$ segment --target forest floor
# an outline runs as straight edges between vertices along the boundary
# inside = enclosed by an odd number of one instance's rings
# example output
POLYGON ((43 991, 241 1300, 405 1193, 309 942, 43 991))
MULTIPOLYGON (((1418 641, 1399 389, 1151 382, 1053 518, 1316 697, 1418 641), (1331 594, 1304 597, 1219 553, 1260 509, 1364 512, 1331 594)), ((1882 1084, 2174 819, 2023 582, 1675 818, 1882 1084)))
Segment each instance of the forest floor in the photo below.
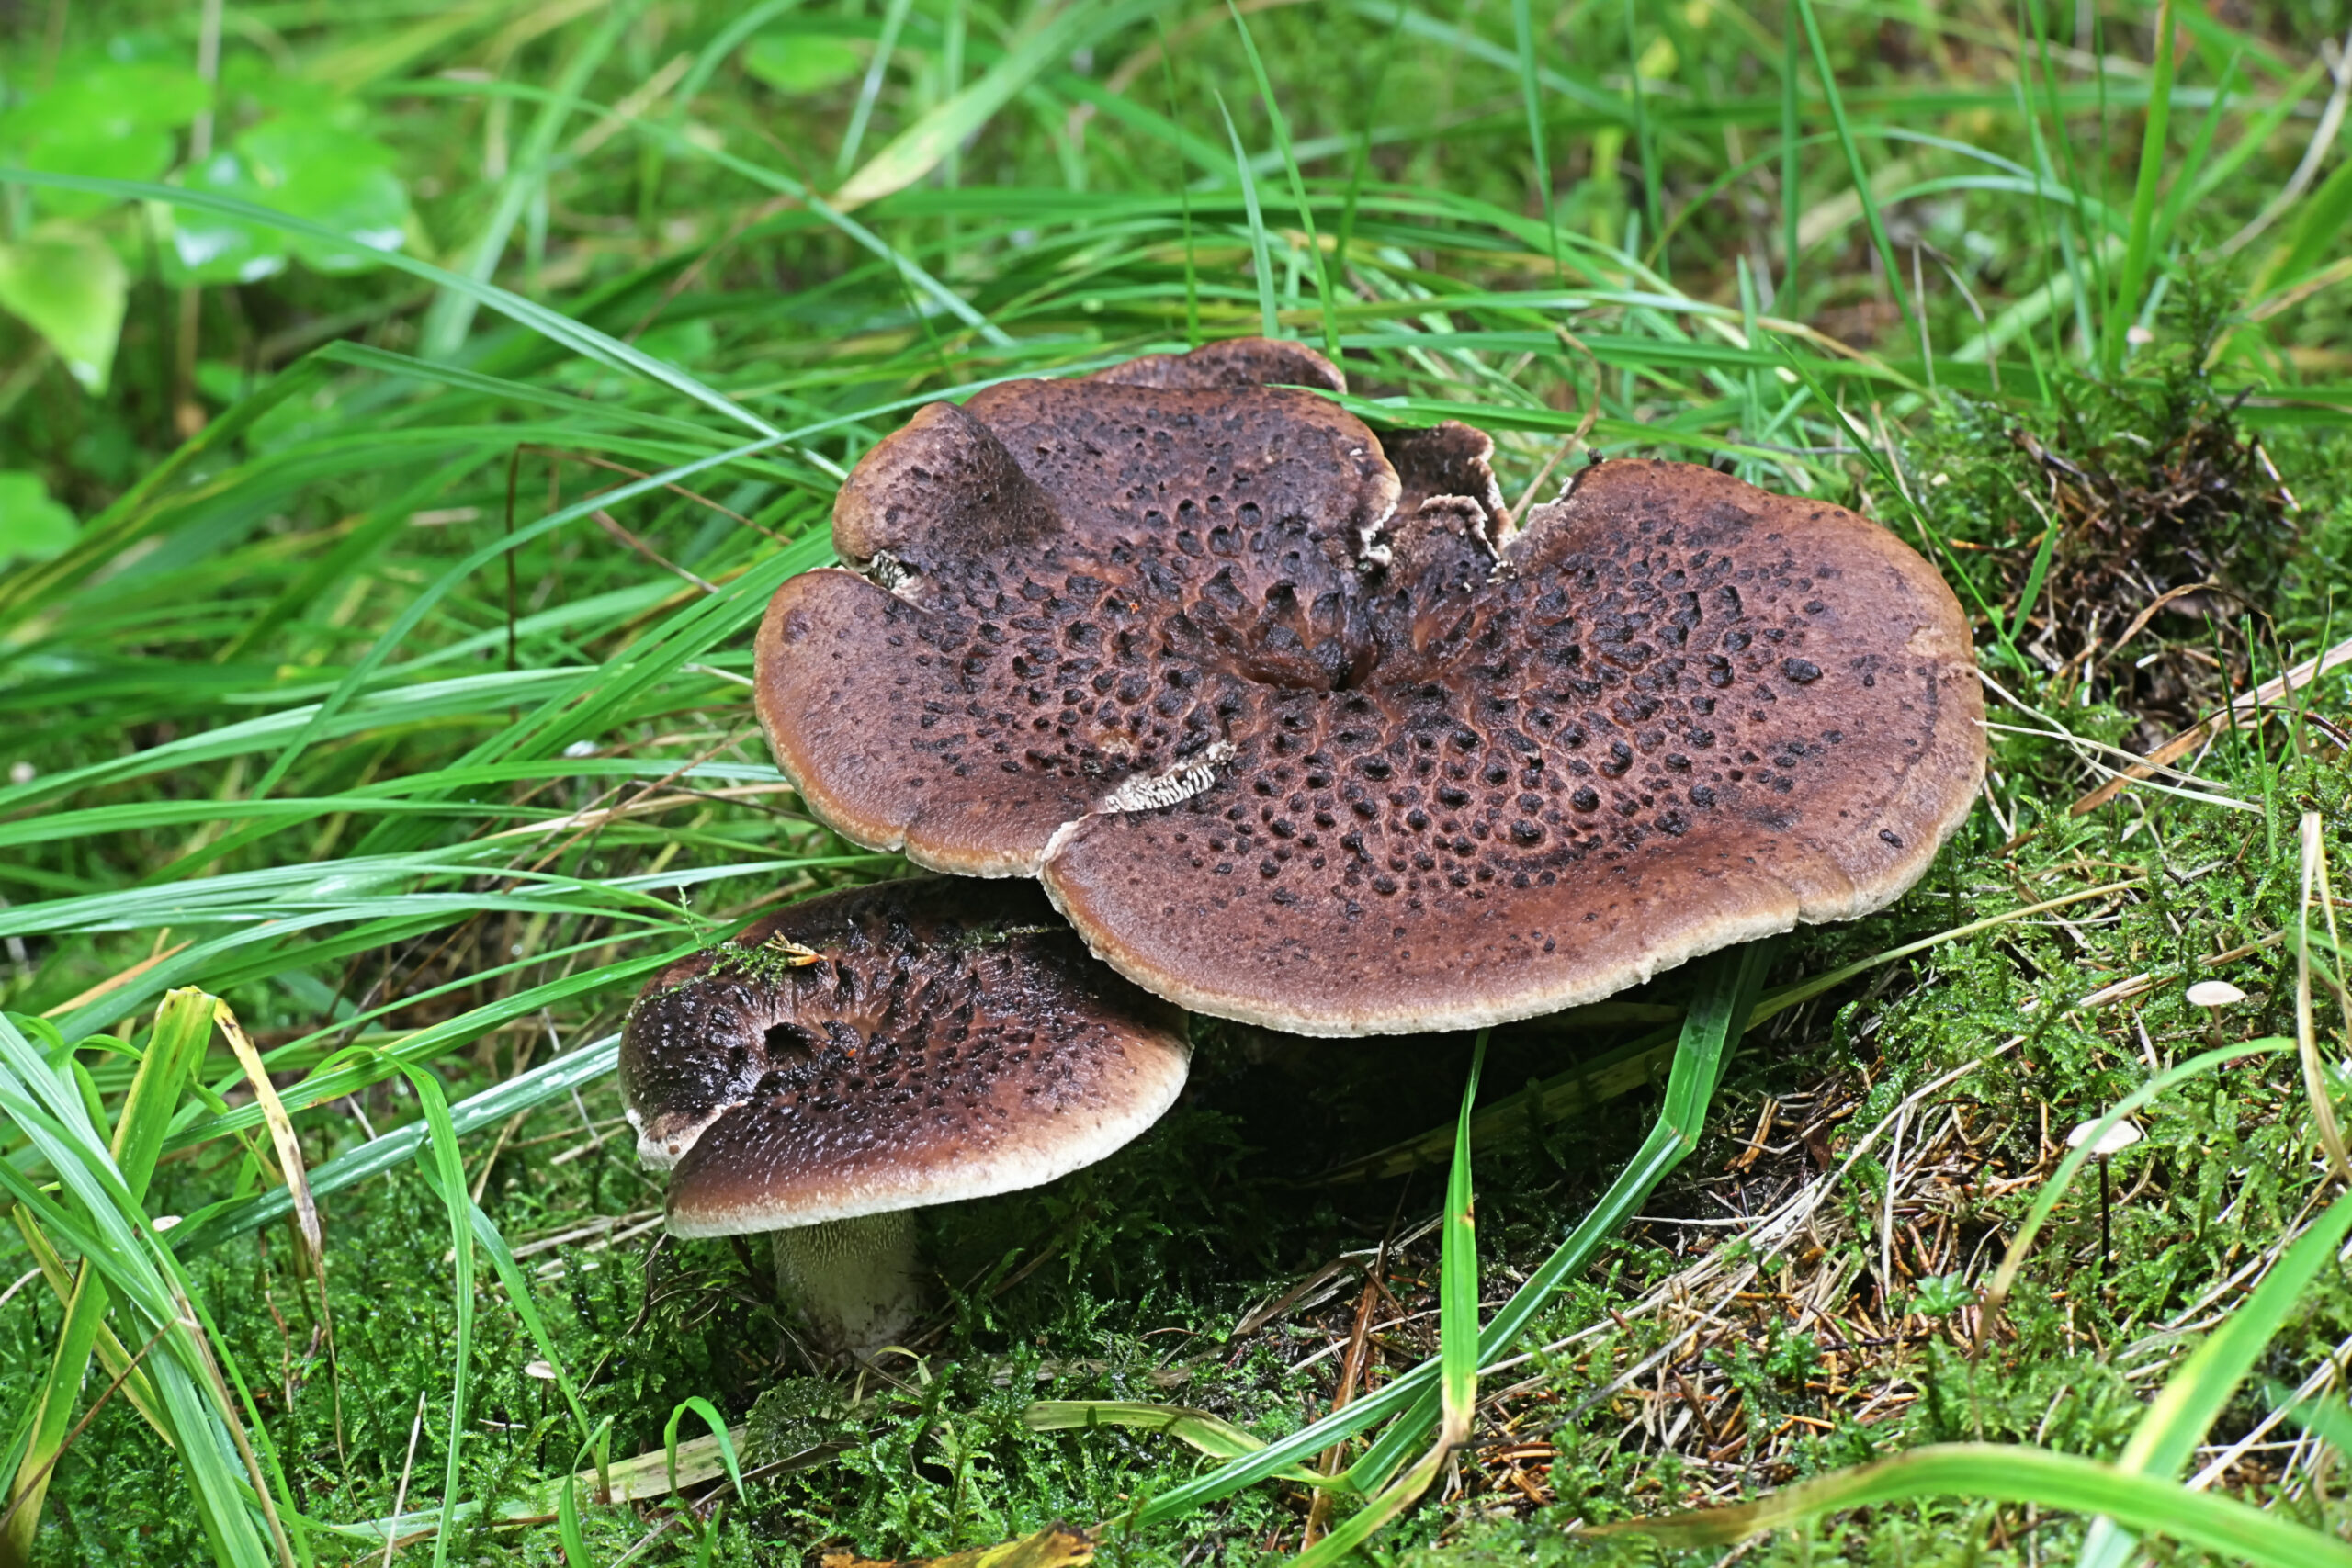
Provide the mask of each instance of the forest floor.
MULTIPOLYGON (((1494 431, 1506 496, 1547 495, 1590 453, 1676 457, 1862 509, 1946 570, 1974 624, 1993 729, 1984 797, 1923 882, 1884 911, 1787 937, 1693 1153, 1480 1380, 1471 1437, 1371 1552, 1384 1562, 2032 1564, 2076 1557, 2083 1514, 1975 1495, 1895 1500, 1777 1529, 1725 1554, 1595 1528, 1749 1498, 1932 1443, 2002 1443, 2114 1461, 2165 1381, 2227 1324, 2338 1194, 2312 1096, 2343 1097, 2346 1019, 2320 890, 2352 897, 2352 465, 2343 61, 2328 5, 2187 10, 2169 51, 2139 9, 2033 36, 2002 7, 1611 8, 1073 5, 1003 15, 957 0, 840 6, 268 4, 205 16, 148 4, 8 8, 0 162, 277 205, 319 227, 288 231, 154 187, 0 180, 0 980, 16 1226, 0 1236, 0 1382, 19 1466, 48 1404, 73 1420, 26 1539, 39 1564, 379 1561, 649 1563, 933 1556, 1099 1523, 1101 1562, 1184 1568, 1287 1560, 1350 1510, 1274 1480, 1147 1525, 1139 1511, 1216 1462, 1168 1433, 1037 1427, 1040 1400, 1181 1405, 1273 1441, 1439 1353, 1440 1217, 1469 1038, 1303 1041, 1200 1021, 1185 1097, 1147 1136, 1064 1181, 924 1216, 933 1306, 908 1353, 845 1376, 797 1352, 761 1254, 669 1236, 605 1063, 627 1005, 654 969, 790 898, 905 869, 827 832, 777 775, 746 699, 752 626, 778 582, 829 559, 831 492, 861 452, 930 399, 1269 328, 1336 352, 1375 424, 1467 418, 1494 431), (2059 1195, 1996 1312, 1984 1295, 2083 1124, 2174 1068, 2267 1041, 2170 1077, 2134 1119, 2144 1137, 2059 1195), (51 1385, 77 1258, 118 1282, 89 1377, 51 1385), (282 1213, 288 1139, 319 1190, 320 1253, 282 1213), (7 281, 31 258, 87 288, 54 310, 7 281), (181 1030, 198 1054, 141 1106, 134 1077, 181 1030), (151 1137, 152 1183, 74 1184, 151 1137), (602 1450, 633 1499, 564 1484, 602 1450), (255 1474, 276 1510, 192 1500, 255 1474)), ((1587 1212, 1649 1133, 1689 976, 1672 972, 1597 1010, 1496 1031, 1472 1131, 1483 1310, 1491 1313, 1587 1212)), ((2342 1535, 2352 1285, 2330 1269, 2290 1302, 2170 1478, 2342 1535)))

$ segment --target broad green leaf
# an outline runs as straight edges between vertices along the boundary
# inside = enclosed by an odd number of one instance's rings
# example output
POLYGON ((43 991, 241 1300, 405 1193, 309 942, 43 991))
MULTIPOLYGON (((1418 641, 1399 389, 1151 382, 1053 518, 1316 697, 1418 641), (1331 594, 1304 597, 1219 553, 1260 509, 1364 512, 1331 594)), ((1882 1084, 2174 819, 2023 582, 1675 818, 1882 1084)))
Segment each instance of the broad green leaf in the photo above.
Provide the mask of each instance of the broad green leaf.
POLYGON ((169 130, 189 123, 204 108, 209 94, 201 77, 187 67, 151 62, 61 61, 54 85, 9 112, 0 123, 0 145, 26 147, 53 137, 81 134, 121 135, 139 130, 169 130))
MULTIPOLYGON (((191 70, 150 63, 105 63, 61 66, 56 85, 0 118, 0 159, 34 170, 123 179, 153 179, 170 166, 175 150, 172 130, 194 118, 208 100, 206 85, 191 70)), ((86 215, 112 205, 114 198, 103 194, 51 188, 36 198, 42 211, 62 216, 86 215)))
POLYGON ((392 168, 393 152, 379 141, 321 122, 279 118, 256 127, 239 139, 238 147, 265 205, 324 226, 367 247, 366 251, 313 240, 300 231, 290 231, 287 241, 294 254, 314 270, 333 274, 365 273, 379 265, 368 252, 390 252, 401 248, 409 210, 406 189, 392 168))
POLYGON ((50 497, 40 475, 26 470, 0 470, 0 569, 16 558, 51 559, 74 544, 80 526, 68 508, 50 497))
POLYGON ((105 391, 125 311, 129 279, 120 260, 100 236, 68 231, 54 231, 13 245, 0 245, 0 306, 29 324, 54 348, 76 380, 92 394, 105 391))
MULTIPOLYGON (((284 270, 288 247, 280 232, 222 214, 194 208, 174 209, 158 204, 150 208, 165 242, 163 252, 166 272, 173 281, 200 283, 250 283, 284 270)), ((222 151, 186 171, 181 182, 186 187, 269 206, 273 196, 254 178, 245 160, 235 151, 222 151)))
POLYGON ((816 36, 771 34, 752 40, 742 55, 745 69, 760 81, 782 94, 795 96, 822 92, 853 77, 865 66, 864 55, 851 43, 842 39, 816 36))

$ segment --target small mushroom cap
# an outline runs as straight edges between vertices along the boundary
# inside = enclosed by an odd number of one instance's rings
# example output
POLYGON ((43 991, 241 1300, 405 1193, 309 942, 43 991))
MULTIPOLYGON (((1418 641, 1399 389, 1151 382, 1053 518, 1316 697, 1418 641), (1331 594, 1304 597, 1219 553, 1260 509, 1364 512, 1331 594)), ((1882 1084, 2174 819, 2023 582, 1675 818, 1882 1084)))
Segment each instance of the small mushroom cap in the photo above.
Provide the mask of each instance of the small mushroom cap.
MULTIPOLYGON (((2141 1141, 2143 1135, 2139 1126, 2128 1118, 2117 1120, 2091 1149, 2093 1156, 2102 1157, 2110 1156, 2141 1141)), ((2087 1140, 2100 1119, 2095 1118, 2080 1123, 2068 1133, 2066 1142, 2070 1148, 2080 1148, 2087 1140)))
POLYGON ((2237 1005, 2246 999, 2246 994, 2233 984, 2221 980, 2207 980, 2194 983, 2187 990, 2187 998, 2191 1005, 2211 1009, 2217 1009, 2237 1005))
POLYGON ((1012 381, 923 412, 860 462, 836 501, 835 545, 857 571, 810 571, 781 587, 760 630, 757 703, 781 767, 816 814, 854 840, 966 875, 1036 876, 1095 953, 1136 982, 1190 1009, 1301 1033, 1338 1035, 1479 1027, 1598 999, 1702 953, 1795 925, 1868 914, 1907 889, 1965 817, 1984 769, 1983 712, 1966 617, 1936 571, 1887 531, 1834 505, 1775 495, 1690 464, 1608 461, 1510 533, 1483 434, 1458 424, 1380 437, 1306 387, 1338 388, 1339 372, 1299 346, 1246 340, 1069 381, 1012 381))
POLYGON ((678 1235, 711 1235, 793 1227, 999 1193, 1041 1184, 1106 1156, 1159 1118, 1185 1080, 1190 1054, 1182 1015, 1097 964, 1036 889, 927 878, 841 891, 805 901, 662 972, 632 1008, 620 1047, 621 1089, 646 1163, 669 1169, 669 1228, 678 1235))

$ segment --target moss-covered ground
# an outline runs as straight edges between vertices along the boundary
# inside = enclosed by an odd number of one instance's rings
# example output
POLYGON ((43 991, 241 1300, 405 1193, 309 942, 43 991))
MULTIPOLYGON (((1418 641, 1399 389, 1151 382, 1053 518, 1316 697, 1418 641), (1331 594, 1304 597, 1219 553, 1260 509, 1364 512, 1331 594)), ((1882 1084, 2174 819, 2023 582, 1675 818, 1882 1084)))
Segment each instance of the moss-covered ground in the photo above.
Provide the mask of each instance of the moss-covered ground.
MULTIPOLYGON (((1732 1501, 1938 1441, 2009 1442, 2113 1460, 2156 1391, 2336 1192, 2296 1052, 2256 1054, 2168 1090, 2136 1118, 2145 1138, 2061 1199, 1996 1314, 1981 1295, 2080 1123, 2199 1051, 2295 1032, 2308 816, 2345 897, 2352 666, 2211 716, 2352 636, 2352 448, 2344 442, 2346 153, 2310 143, 2342 117, 2334 4, 2176 9, 2177 85, 2143 222, 2134 203, 2156 39, 2143 8, 1857 7, 1241 6, 1255 57, 1225 8, 492 4, 228 6, 212 138, 262 166, 276 123, 392 179, 404 252, 547 303, 559 324, 506 320, 506 298, 301 252, 243 282, 191 271, 151 191, 0 186, 8 259, 70 242, 118 258, 126 319, 105 390, 85 390, 17 294, 0 319, 0 468, 36 476, 79 536, 0 562, 1 998, 32 1052, 111 1118, 173 987, 221 998, 266 1055, 313 1171, 426 1114, 398 1057, 459 1102, 604 1040, 662 958, 804 892, 903 869, 826 833, 775 775, 744 696, 752 624, 785 573, 820 562, 837 474, 923 398, 1265 327, 1327 344, 1397 423, 1480 406, 1511 499, 1596 451, 1683 457, 1859 506, 1947 570, 1977 626, 1993 728, 1986 795, 1923 883, 1882 913, 1784 942, 1767 989, 1860 967, 1747 1033, 1691 1156, 1547 1308, 1427 1499, 1367 1549, 1396 1563, 2035 1564, 2074 1560, 2087 1521, 2033 1505, 1953 1497, 1838 1513, 1729 1549, 1675 1551, 1596 1526, 1732 1501), (2174 769, 2076 811, 2120 765, 2203 723, 2174 769), (854 222, 806 197, 870 181, 854 222), (2245 999, 2192 1006, 2187 987, 2217 978, 2245 999)), ((1032 1430, 1039 1399, 1176 1404, 1274 1439, 1437 1352, 1438 1209, 1468 1038, 1307 1042, 1203 1021, 1182 1102, 1120 1155, 1052 1186, 924 1216, 934 1308, 910 1350, 848 1375, 796 1353, 757 1250, 666 1237, 608 1075, 544 1097, 460 1138, 463 1177, 528 1281, 542 1341, 486 1264, 463 1315, 446 1195, 413 1158, 325 1194, 315 1269, 284 1220, 216 1240, 206 1211, 281 1187, 280 1161, 223 1033, 187 1093, 140 1217, 187 1216, 186 1283, 308 1562, 380 1562, 365 1522, 441 1507, 452 1382, 467 1388, 456 1529, 403 1525, 394 1561, 778 1563, 942 1554, 1100 1522, 1100 1562, 1188 1568, 1285 1561, 1329 1524, 1303 1487, 1272 1482, 1148 1527, 1135 1511, 1215 1461, 1140 1429, 1032 1430), (617 1460, 705 1437, 697 1398, 733 1427, 748 1481, 555 1520, 588 1426, 617 1460)), ((1498 1031, 1474 1146, 1483 1298, 1490 1309, 1561 1239, 1648 1133, 1662 1072, 1578 1078, 1677 1014, 1688 980, 1666 974, 1606 1014, 1498 1031)), ((2301 1296, 2179 1476, 2342 1535, 2352 1286, 2330 1268, 2301 1296)), ((153 110, 170 161, 104 163, 136 115, 41 133, 30 112, 126 62, 185 70, 208 35, 200 7, 0 7, 0 164, 190 181, 193 121, 153 110)), ((238 1562, 198 1521, 183 1458, 94 1362, 29 1542, 40 1565, 238 1562)), ((0 1400, 19 1454, 65 1318, 17 1213, 0 1247, 0 1400)), ((2322 949, 2311 1018, 2330 1095, 2349 1046, 2322 949)), ((21 1125, 6 1154, 31 1192, 58 1174, 21 1125)), ((154 1326, 119 1301, 109 1322, 134 1352, 154 1326)))

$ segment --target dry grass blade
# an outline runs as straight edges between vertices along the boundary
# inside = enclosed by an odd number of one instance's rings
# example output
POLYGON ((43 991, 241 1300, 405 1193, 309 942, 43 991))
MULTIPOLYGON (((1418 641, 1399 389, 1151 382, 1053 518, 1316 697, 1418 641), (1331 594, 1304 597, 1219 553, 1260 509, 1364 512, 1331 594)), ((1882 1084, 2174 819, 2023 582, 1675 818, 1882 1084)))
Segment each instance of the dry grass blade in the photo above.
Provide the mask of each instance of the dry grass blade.
POLYGON ((2258 720, 2262 713, 2330 671, 2352 662, 2352 638, 2347 638, 2259 685, 2253 693, 2234 699, 2221 712, 2178 733, 2137 763, 2075 800, 2068 815, 2081 817, 2110 802, 2132 783, 2148 778, 2222 732, 2258 720))
MULTIPOLYGON (((320 1218, 308 1179, 305 1157, 288 1113, 255 1046, 225 1002, 214 998, 211 1010, 212 1019, 226 1038, 261 1107, 277 1155, 300 1245, 306 1271, 323 1270, 323 1246, 320 1218)), ((323 1292, 324 1280, 321 1271, 320 1282, 323 1292)))
POLYGON ((2352 1186, 2352 1164, 2335 1112, 2316 1035, 2312 983, 2311 909, 2315 898, 2327 900, 2331 958, 2335 953, 2333 913, 2321 815, 2313 811, 2301 816, 2299 831, 2301 876, 2298 895, 2295 1007, 2296 1042, 2314 1129, 2339 1179, 2352 1186))

